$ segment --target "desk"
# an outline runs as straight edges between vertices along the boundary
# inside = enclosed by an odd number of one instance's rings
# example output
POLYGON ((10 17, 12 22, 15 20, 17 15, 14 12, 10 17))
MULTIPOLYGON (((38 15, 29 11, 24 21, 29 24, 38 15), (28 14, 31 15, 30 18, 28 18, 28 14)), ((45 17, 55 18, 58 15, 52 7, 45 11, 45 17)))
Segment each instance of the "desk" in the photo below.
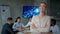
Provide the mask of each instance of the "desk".
MULTIPOLYGON (((31 32, 27 32, 24 34, 31 34, 31 32)), ((51 34, 53 33, 49 33, 47 34, 51 34)), ((41 33, 44 34, 46 33, 41 33)), ((35 34, 36 34, 36 33, 35 32, 35 34)))
MULTIPOLYGON (((29 30, 27 30, 25 31, 16 33, 19 34, 36 34, 38 33, 33 33, 29 30)), ((47 33, 43 33, 42 31, 42 34, 53 34, 51 32, 47 33)))
MULTIPOLYGON (((31 32, 26 32, 23 34, 31 34, 31 32)), ((49 33, 47 34, 51 34, 53 33, 49 33)), ((20 33, 15 33, 18 34, 20 33)))

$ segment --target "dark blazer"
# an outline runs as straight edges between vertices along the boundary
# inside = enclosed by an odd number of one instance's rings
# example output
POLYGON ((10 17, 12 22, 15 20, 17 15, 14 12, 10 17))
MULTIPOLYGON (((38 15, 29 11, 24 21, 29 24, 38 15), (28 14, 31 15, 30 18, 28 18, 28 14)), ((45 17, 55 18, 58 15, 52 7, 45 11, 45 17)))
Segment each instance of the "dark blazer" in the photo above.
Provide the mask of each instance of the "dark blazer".
POLYGON ((1 34, 15 34, 12 28, 12 25, 14 24, 9 25, 7 22, 6 24, 3 25, 5 26, 3 26, 1 34))

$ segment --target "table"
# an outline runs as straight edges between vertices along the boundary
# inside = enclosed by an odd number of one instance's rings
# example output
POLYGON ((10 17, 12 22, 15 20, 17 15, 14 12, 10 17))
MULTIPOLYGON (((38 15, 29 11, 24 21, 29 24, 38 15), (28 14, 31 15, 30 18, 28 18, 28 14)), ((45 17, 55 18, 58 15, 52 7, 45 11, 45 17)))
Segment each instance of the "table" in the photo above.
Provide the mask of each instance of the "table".
MULTIPOLYGON (((27 32, 24 34, 31 34, 31 32, 27 32)), ((47 34, 51 34, 53 33, 49 33, 47 34)))
MULTIPOLYGON (((17 34, 21 34, 19 33, 24 34, 31 34, 31 32, 27 32, 21 33, 22 32, 18 33, 20 32, 16 33, 17 34)), ((47 34, 51 34, 53 33, 49 33, 47 34)))
MULTIPOLYGON (((33 33, 29 30, 26 30, 22 32, 18 32, 17 34, 31 34, 33 33)), ((50 31, 48 34, 52 34, 50 31)), ((45 34, 44 32, 43 34, 45 34)), ((36 34, 36 33, 35 32, 35 34, 36 34)))

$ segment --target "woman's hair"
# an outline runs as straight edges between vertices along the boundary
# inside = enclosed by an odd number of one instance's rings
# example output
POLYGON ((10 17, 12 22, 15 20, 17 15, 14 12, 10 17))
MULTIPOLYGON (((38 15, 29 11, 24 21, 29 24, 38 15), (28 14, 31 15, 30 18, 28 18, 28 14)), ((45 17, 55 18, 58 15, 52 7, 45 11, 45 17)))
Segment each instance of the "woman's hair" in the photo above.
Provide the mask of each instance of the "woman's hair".
POLYGON ((55 19, 51 19, 51 25, 54 24, 52 25, 56 25, 56 20, 55 19))
POLYGON ((32 18, 34 16, 29 17, 32 18))
POLYGON ((42 3, 46 5, 48 5, 44 2, 39 3, 41 4, 42 3))
POLYGON ((47 6, 46 2, 42 2, 39 4, 45 4, 46 6, 47 8, 47 6))
POLYGON ((15 22, 17 22, 18 19, 21 19, 21 17, 17 17, 15 22))

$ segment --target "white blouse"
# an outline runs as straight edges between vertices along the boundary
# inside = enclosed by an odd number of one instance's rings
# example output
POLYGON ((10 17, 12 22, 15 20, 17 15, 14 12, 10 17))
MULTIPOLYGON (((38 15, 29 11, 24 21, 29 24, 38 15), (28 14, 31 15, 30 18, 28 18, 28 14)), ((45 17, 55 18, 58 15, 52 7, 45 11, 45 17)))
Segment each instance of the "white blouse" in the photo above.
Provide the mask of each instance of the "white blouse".
MULTIPOLYGON (((30 27, 30 31, 35 32, 49 32, 50 24, 50 17, 45 15, 42 19, 39 19, 38 15, 34 16, 33 15, 32 21, 30 27), (34 23, 35 25, 37 28, 38 29, 32 28, 32 26, 34 23)), ((33 27, 34 27, 34 26, 33 25, 33 27)))
POLYGON ((60 34, 60 30, 58 26, 59 25, 54 25, 56 26, 51 26, 50 29, 51 30, 53 34, 60 34))

